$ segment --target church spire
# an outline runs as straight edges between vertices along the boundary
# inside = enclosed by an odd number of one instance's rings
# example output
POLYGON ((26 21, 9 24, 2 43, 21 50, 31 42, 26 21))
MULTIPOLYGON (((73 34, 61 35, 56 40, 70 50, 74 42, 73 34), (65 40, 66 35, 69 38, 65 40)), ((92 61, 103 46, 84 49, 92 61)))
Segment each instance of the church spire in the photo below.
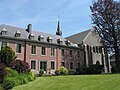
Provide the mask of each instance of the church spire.
POLYGON ((62 36, 62 31, 60 29, 60 15, 58 18, 58 24, 57 28, 56 35, 62 36))

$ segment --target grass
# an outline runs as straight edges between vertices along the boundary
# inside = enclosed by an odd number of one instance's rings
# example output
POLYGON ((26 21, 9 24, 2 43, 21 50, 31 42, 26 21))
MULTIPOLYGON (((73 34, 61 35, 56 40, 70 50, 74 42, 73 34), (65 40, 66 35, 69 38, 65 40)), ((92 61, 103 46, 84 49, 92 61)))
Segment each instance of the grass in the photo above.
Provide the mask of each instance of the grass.
POLYGON ((120 74, 112 74, 108 75, 84 75, 68 76, 64 76, 48 77, 40 77, 38 78, 34 81, 24 85, 18 86, 12 89, 13 90, 120 90, 120 74))

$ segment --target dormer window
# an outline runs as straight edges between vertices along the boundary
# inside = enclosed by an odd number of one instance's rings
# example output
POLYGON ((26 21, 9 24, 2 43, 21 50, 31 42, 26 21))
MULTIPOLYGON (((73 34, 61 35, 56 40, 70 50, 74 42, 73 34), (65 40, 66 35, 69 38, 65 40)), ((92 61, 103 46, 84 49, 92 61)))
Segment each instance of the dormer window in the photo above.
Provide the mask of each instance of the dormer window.
POLYGON ((20 37, 21 34, 19 30, 15 33, 15 37, 20 37))
POLYGON ((59 44, 63 44, 63 43, 62 39, 57 39, 57 43, 59 44))
POLYGON ((47 42, 52 43, 52 39, 49 35, 49 37, 47 37, 47 42))
POLYGON ((70 45, 72 43, 68 40, 66 40, 65 43, 66 45, 70 45))
POLYGON ((43 42, 44 41, 44 37, 41 35, 39 35, 38 38, 39 41, 43 42))
POLYGON ((29 39, 32 40, 34 40, 34 34, 32 33, 29 34, 29 39))
POLYGON ((2 37, 3 36, 6 36, 7 35, 7 31, 6 28, 3 28, 1 32, 2 37))

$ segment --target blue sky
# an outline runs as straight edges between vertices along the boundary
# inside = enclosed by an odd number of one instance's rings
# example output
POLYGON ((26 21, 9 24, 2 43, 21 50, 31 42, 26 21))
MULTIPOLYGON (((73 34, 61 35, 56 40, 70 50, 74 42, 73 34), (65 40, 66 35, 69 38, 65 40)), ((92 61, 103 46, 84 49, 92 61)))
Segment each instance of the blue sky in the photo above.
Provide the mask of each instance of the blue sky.
POLYGON ((19 27, 24 28, 26 28, 27 24, 31 24, 30 23, 33 25, 33 29, 37 31, 46 32, 46 33, 55 34, 57 27, 58 17, 60 14, 60 19, 61 29, 63 33, 63 37, 66 37, 80 32, 91 28, 92 27, 90 15, 90 11, 89 7, 91 4, 91 0, 0 0, 0 24, 5 24, 19 27))

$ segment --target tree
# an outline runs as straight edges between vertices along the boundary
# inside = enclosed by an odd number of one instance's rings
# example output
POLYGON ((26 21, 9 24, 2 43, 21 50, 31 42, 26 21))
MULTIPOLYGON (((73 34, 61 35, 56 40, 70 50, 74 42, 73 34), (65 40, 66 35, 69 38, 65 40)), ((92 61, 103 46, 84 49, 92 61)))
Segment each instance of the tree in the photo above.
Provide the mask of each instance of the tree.
POLYGON ((103 46, 106 47, 113 48, 115 53, 116 67, 118 72, 120 72, 120 64, 119 49, 118 50, 120 43, 120 1, 108 0, 95 0, 90 7, 92 13, 91 17, 93 22, 94 25, 95 23, 96 29, 97 31, 102 40, 103 46))
POLYGON ((7 66, 9 66, 10 63, 15 60, 16 56, 15 58, 15 54, 13 50, 11 50, 13 49, 7 46, 5 47, 3 47, 0 52, 0 63, 2 63, 7 66))

